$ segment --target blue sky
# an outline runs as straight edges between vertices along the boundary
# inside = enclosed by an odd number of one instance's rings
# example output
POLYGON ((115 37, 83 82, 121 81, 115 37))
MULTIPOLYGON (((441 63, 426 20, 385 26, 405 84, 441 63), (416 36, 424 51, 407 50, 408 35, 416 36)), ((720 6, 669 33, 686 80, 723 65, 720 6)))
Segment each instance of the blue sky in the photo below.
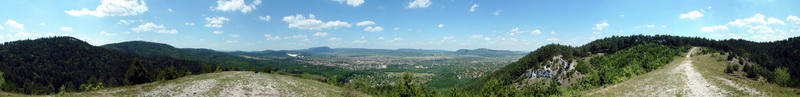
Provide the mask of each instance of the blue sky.
POLYGON ((248 51, 299 49, 312 47, 327 46, 335 48, 368 48, 387 49, 410 48, 450 50, 484 48, 507 50, 532 51, 543 45, 555 43, 579 46, 599 38, 621 35, 643 34, 648 35, 665 34, 672 35, 705 37, 715 39, 739 38, 756 41, 771 41, 780 40, 800 35, 800 6, 800 1, 792 0, 593 0, 586 1, 580 0, 137 0, 1 0, 0 5, 0 41, 4 42, 25 39, 53 36, 73 36, 95 45, 137 40, 165 43, 181 48, 205 48, 227 51, 239 50, 248 51))

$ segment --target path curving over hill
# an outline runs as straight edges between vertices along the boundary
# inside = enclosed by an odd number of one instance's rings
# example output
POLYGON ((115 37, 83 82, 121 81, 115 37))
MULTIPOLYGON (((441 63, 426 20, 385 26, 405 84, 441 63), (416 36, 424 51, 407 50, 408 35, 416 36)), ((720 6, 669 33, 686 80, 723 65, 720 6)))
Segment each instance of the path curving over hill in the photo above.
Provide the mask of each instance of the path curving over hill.
POLYGON ((696 50, 698 48, 694 47, 687 54, 684 59, 681 63, 676 70, 680 71, 682 74, 686 76, 684 87, 690 91, 691 92, 687 95, 689 96, 696 97, 717 97, 724 96, 722 92, 726 92, 717 87, 717 86, 710 84, 707 79, 704 78, 694 67, 692 63, 691 56, 696 50))
POLYGON ((695 47, 688 51, 684 57, 674 60, 669 64, 665 65, 659 69, 634 77, 626 81, 587 92, 587 95, 592 96, 630 96, 639 97, 643 96, 650 97, 655 96, 659 97, 670 96, 681 96, 704 97, 715 97, 724 96, 728 92, 719 88, 713 84, 701 74, 692 63, 691 55, 699 48, 695 47))

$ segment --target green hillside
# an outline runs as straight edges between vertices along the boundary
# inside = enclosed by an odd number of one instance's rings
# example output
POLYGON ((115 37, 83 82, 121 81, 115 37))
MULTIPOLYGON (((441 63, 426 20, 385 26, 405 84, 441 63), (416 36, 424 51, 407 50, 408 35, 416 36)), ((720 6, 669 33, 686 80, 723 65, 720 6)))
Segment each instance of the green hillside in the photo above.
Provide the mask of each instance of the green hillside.
POLYGON ((676 53, 686 51, 688 46, 709 47, 705 53, 728 53, 729 57, 725 60, 736 62, 747 63, 741 71, 747 75, 747 79, 754 80, 762 80, 766 82, 779 84, 781 86, 798 87, 798 73, 800 66, 794 64, 800 57, 795 54, 800 46, 796 46, 800 41, 797 37, 773 42, 753 42, 739 39, 719 40, 713 40, 704 38, 661 35, 650 36, 646 35, 633 35, 631 36, 615 36, 596 40, 584 45, 575 47, 553 44, 544 46, 530 53, 516 62, 512 63, 488 76, 476 81, 464 88, 464 92, 468 94, 496 95, 505 96, 519 96, 523 95, 534 96, 559 95, 570 94, 584 90, 623 82, 638 75, 662 68, 662 65, 671 61, 673 56, 681 56, 676 53), (529 78, 523 75, 526 71, 541 70, 546 66, 557 69, 564 69, 563 71, 555 70, 554 77, 544 78, 529 78), (552 59, 566 60, 567 64, 576 68, 576 72, 568 71, 570 67, 552 67, 554 63, 562 63, 552 59), (789 68, 777 73, 776 68, 789 68), (781 74, 786 76, 779 76, 781 74))
POLYGON ((142 83, 175 78, 195 73, 201 73, 201 67, 199 63, 194 61, 181 60, 166 57, 154 58, 149 58, 137 56, 133 56, 99 47, 93 46, 81 40, 71 37, 49 37, 31 40, 21 40, 3 43, 0 47, 0 72, 4 73, 1 85, 3 91, 30 94, 47 94, 56 93, 62 91, 79 91, 92 90, 87 87, 112 87, 142 83))

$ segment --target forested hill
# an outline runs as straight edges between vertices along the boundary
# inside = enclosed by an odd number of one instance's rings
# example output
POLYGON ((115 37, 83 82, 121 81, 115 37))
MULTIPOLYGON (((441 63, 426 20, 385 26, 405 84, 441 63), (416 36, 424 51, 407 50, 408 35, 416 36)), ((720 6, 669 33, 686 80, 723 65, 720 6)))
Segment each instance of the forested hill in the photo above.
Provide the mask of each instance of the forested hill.
POLYGON ((201 69, 200 64, 196 62, 166 58, 145 58, 126 55, 122 53, 109 50, 100 47, 96 47, 78 39, 71 37, 50 37, 31 40, 22 40, 3 43, 0 47, 0 72, 4 72, 3 79, 0 84, 3 91, 30 94, 45 94, 54 93, 62 91, 77 91, 90 90, 94 88, 118 86, 149 82, 157 80, 171 79, 193 73, 199 73, 201 69), (134 67, 137 69, 129 70, 134 67))
POLYGON ((189 54, 182 52, 178 49, 170 45, 159 43, 150 42, 142 41, 130 41, 126 42, 117 43, 102 45, 101 47, 111 50, 122 52, 138 56, 149 57, 164 57, 181 58, 190 56, 189 54))
MULTIPOLYGON (((599 39, 578 47, 574 47, 555 44, 552 44, 541 47, 515 62, 508 65, 479 80, 464 88, 465 92, 475 93, 490 91, 503 91, 504 87, 510 87, 525 79, 522 75, 528 70, 540 68, 555 56, 564 56, 566 60, 577 60, 578 63, 577 68, 580 73, 585 74, 587 79, 581 79, 580 83, 582 87, 572 87, 578 89, 592 88, 585 86, 600 85, 617 82, 621 78, 642 73, 637 71, 620 77, 612 72, 618 72, 621 70, 637 70, 637 65, 646 66, 650 64, 660 64, 665 62, 653 63, 646 63, 640 62, 646 60, 655 60, 664 61, 664 57, 671 61, 671 56, 676 56, 675 52, 685 52, 687 46, 695 46, 706 47, 717 50, 717 52, 727 53, 731 54, 728 60, 735 59, 745 60, 756 64, 751 64, 749 70, 745 70, 750 76, 770 78, 775 73, 769 72, 775 69, 781 67, 789 68, 791 78, 788 82, 778 83, 784 86, 799 87, 798 82, 800 82, 800 65, 796 65, 800 62, 800 39, 795 37, 784 40, 769 42, 755 42, 739 39, 717 40, 695 37, 674 36, 666 35, 634 35, 630 36, 616 36, 599 39), (660 50, 670 51, 663 56, 655 55, 644 55, 648 54, 658 53, 662 52, 651 48, 663 48, 660 50), (592 57, 595 55, 607 55, 600 58, 594 58, 590 61, 586 61, 581 58, 592 57), (592 72, 599 74, 601 78, 592 78, 592 72), (589 73, 585 70, 581 72, 581 68, 588 68, 589 73), (616 54, 621 51, 626 51, 626 54, 616 54), (603 64, 622 64, 621 66, 609 65, 603 64), (657 45, 669 46, 669 48, 665 48, 657 45), (641 46, 644 44, 649 44, 651 45, 641 46), (591 70, 601 70, 595 72, 591 70)), ((522 91, 527 93, 551 95, 561 94, 564 91, 553 88, 543 87, 545 88, 533 88, 529 91, 522 91)), ((487 92, 491 95, 501 95, 491 92, 487 92)), ((768 79, 769 82, 775 82, 774 80, 768 79)), ((557 80, 561 76, 552 79, 557 80)), ((652 69, 645 69, 646 72, 652 69)))
POLYGON ((167 44, 150 42, 142 41, 129 41, 119 43, 107 44, 100 47, 102 47, 110 50, 122 52, 129 55, 136 56, 140 56, 148 58, 166 57, 185 60, 197 61, 209 65, 236 66, 240 68, 248 68, 255 64, 255 60, 252 60, 236 56, 221 52, 213 51, 215 50, 196 48, 187 48, 179 49, 167 44))

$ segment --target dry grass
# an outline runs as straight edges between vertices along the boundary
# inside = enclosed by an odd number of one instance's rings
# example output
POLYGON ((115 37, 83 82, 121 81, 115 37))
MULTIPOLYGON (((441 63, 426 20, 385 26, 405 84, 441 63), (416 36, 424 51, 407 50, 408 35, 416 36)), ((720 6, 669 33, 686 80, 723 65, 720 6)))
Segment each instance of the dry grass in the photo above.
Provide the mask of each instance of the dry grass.
MULTIPOLYGON (((62 95, 40 95, 43 96, 60 96, 75 97, 98 96, 102 97, 115 96, 129 97, 134 96, 159 97, 249 97, 255 96, 260 97, 268 96, 272 97, 276 96, 285 97, 337 97, 342 96, 342 88, 311 80, 298 78, 289 76, 263 73, 255 73, 247 71, 230 71, 228 72, 213 73, 188 76, 172 80, 149 83, 137 85, 102 89, 95 91, 73 93, 69 93, 62 95)), ((26 95, 6 93, 0 93, 0 96, 32 96, 26 95)), ((362 96, 369 96, 362 93, 356 93, 362 96)))
POLYGON ((763 96, 786 97, 794 97, 799 96, 800 90, 792 88, 782 87, 775 84, 757 81, 752 79, 745 78, 741 78, 724 73, 724 69, 725 69, 727 65, 725 61, 723 61, 728 55, 714 55, 717 57, 713 57, 710 53, 705 55, 698 55, 692 58, 697 68, 711 83, 721 87, 723 89, 730 91, 727 95, 730 96, 763 96))

